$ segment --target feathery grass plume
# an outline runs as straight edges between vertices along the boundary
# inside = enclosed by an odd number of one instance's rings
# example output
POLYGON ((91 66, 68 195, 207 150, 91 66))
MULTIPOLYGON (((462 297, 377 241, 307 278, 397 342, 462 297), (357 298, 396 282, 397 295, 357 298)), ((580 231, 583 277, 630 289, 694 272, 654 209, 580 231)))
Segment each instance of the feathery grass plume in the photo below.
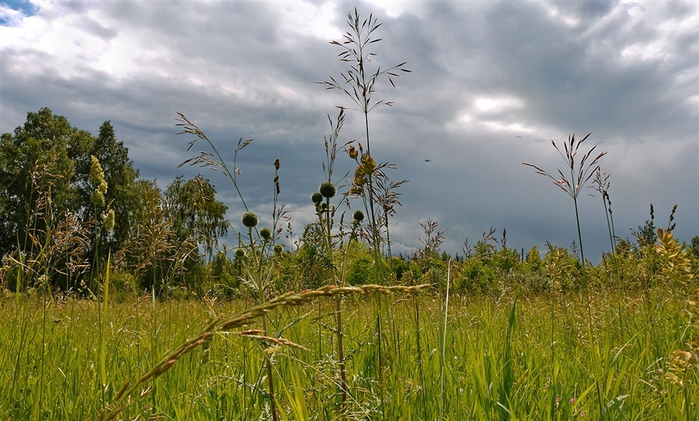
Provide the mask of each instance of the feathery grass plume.
POLYGON ((559 177, 555 177, 546 171, 533 164, 522 162, 523 165, 531 167, 535 169, 536 173, 547 177, 554 181, 552 183, 560 188, 573 199, 575 210, 578 238, 580 244, 581 262, 584 268, 585 263, 584 250, 580 226, 580 221, 577 201, 579 194, 588 182, 594 175, 601 158, 608 153, 605 151, 600 153, 591 159, 593 153, 597 147, 596 145, 583 154, 579 162, 576 162, 576 155, 578 154, 580 146, 590 137, 591 133, 588 133, 584 138, 576 140, 575 135, 569 136, 568 141, 563 143, 563 152, 559 147, 554 140, 551 141, 553 146, 558 152, 567 164, 569 175, 564 174, 559 168, 557 171, 559 177))
MULTIPOLYGON (((289 292, 247 309, 230 318, 217 317, 207 324, 199 334, 187 340, 175 349, 169 352, 149 370, 133 381, 126 382, 119 390, 112 401, 100 415, 100 420, 105 421, 115 419, 128 405, 133 402, 132 398, 141 387, 166 373, 171 368, 185 355, 200 346, 207 344, 215 338, 217 334, 222 334, 251 324, 257 319, 264 317, 272 311, 280 307, 305 305, 324 297, 338 297, 354 294, 416 294, 430 289, 431 285, 426 284, 411 286, 384 286, 371 284, 359 286, 344 286, 328 285, 318 289, 299 293, 289 292)), ((271 338, 256 329, 237 333, 241 336, 257 337, 263 340, 271 340, 278 344, 303 349, 303 346, 281 338, 271 338)))
POLYGON ((391 181, 386 177, 377 176, 375 180, 376 199, 379 205, 379 215, 378 220, 380 225, 384 227, 386 234, 386 238, 387 254, 390 259, 392 257, 390 232, 389 225, 389 219, 396 214, 395 205, 403 207, 400 199, 401 193, 396 190, 409 181, 405 179, 397 182, 391 181))
POLYGON ((245 210, 249 210, 237 183, 237 175, 241 174, 240 170, 236 167, 238 153, 252 142, 253 139, 244 140, 240 138, 237 143, 234 153, 233 166, 234 170, 230 170, 225 161, 221 156, 214 144, 203 132, 182 113, 178 112, 178 116, 176 126, 182 127, 182 131, 176 134, 190 134, 196 137, 189 142, 187 151, 191 150, 198 140, 204 140, 214 152, 201 151, 195 156, 188 159, 179 164, 178 168, 186 165, 212 169, 214 171, 220 171, 225 176, 230 179, 245 210))
MULTIPOLYGON (((392 106, 393 101, 373 100, 376 84, 382 77, 387 77, 390 84, 395 87, 394 79, 400 76, 401 72, 408 73, 412 71, 404 67, 408 62, 403 62, 386 69, 376 66, 375 70, 371 69, 372 58, 376 57, 376 53, 370 50, 371 46, 381 41, 381 38, 375 38, 375 33, 382 25, 371 13, 368 18, 362 19, 356 7, 353 13, 347 13, 347 24, 351 29, 344 34, 342 43, 333 39, 330 44, 340 47, 342 51, 338 54, 338 60, 349 64, 349 69, 341 73, 341 82, 331 76, 324 82, 315 82, 323 85, 329 90, 339 90, 349 97, 364 117, 365 138, 367 149, 366 155, 371 158, 369 120, 368 115, 375 108, 382 105, 392 106)), ((380 254, 379 241, 380 234, 374 207, 373 172, 368 172, 368 208, 370 219, 374 250, 377 256, 380 254)))
POLYGON ((441 230, 437 231, 438 223, 439 222, 428 219, 425 223, 418 223, 422 228, 426 238, 420 238, 419 240, 424 246, 421 252, 422 257, 429 257, 438 255, 441 246, 446 238, 444 234, 446 230, 441 230))

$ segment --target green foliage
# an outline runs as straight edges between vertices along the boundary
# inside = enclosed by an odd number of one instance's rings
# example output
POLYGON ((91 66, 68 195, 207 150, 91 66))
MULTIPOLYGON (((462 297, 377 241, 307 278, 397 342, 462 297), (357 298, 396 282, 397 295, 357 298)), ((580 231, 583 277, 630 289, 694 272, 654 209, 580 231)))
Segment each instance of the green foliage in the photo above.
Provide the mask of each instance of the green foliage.
POLYGON ((164 217, 171 221, 171 228, 175 242, 181 242, 189 240, 202 247, 206 254, 210 256, 213 252, 214 247, 218 245, 218 238, 226 234, 228 230, 228 224, 225 218, 225 214, 228 208, 222 202, 215 200, 216 190, 209 180, 199 175, 193 179, 185 181, 182 176, 178 176, 167 188, 164 194, 164 217))
POLYGON ((47 194, 51 202, 51 211, 53 215, 61 215, 70 210, 78 211, 85 208, 87 200, 80 207, 79 192, 86 182, 89 169, 89 150, 93 140, 90 134, 72 127, 64 117, 56 116, 46 107, 35 113, 28 113, 24 126, 17 127, 13 133, 4 133, 0 139, 0 182, 5 192, 0 197, 0 255, 7 255, 18 246, 22 250, 27 250, 32 247, 29 240, 30 230, 45 231, 47 222, 45 218, 33 220, 34 224, 30 224, 31 214, 38 208, 42 195, 47 194), (80 165, 84 165, 84 172, 74 180, 77 165, 80 170, 80 165))
POLYGON ((133 163, 128 155, 128 149, 122 142, 117 140, 113 127, 110 122, 106 120, 99 129, 99 134, 95 139, 90 154, 98 159, 104 172, 104 178, 108 186, 105 196, 105 201, 114 212, 115 216, 115 222, 112 235, 107 238, 104 232, 100 249, 105 250, 110 249, 116 251, 122 249, 128 238, 133 227, 134 220, 133 216, 138 210, 139 199, 137 196, 138 190, 136 186, 139 171, 133 167, 133 163))
POLYGON ((349 266, 348 272, 346 276, 346 283, 350 285, 362 285, 372 283, 372 270, 373 260, 371 255, 363 254, 352 261, 349 266))

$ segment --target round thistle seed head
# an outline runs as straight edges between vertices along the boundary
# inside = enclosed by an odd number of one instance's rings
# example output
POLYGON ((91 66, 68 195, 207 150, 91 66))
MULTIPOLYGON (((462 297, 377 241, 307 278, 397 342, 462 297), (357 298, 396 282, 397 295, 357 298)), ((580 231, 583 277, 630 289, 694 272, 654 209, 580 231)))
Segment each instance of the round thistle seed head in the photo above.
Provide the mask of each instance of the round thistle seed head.
POLYGON ((244 248, 237 248, 235 251, 235 257, 241 259, 245 257, 246 253, 244 248))
POLYGON ((320 192, 315 192, 311 197, 313 203, 318 204, 321 202, 322 202, 323 196, 320 192))
POLYGON ((271 238, 271 231, 269 228, 265 227, 260 230, 260 235, 265 241, 269 241, 271 238))
POLYGON ((356 210, 353 214, 353 218, 357 223, 361 222, 364 218, 364 213, 360 210, 356 210))
POLYGON ((280 254, 282 253, 284 246, 281 244, 275 244, 273 248, 274 253, 279 255, 280 254))
POLYGON ((258 223, 258 216, 253 212, 245 212, 242 217, 241 220, 244 226, 250 228, 251 228, 255 227, 258 223))
POLYGON ((333 198, 336 193, 336 188, 334 184, 330 182, 325 182, 320 185, 319 191, 323 197, 328 198, 333 198))

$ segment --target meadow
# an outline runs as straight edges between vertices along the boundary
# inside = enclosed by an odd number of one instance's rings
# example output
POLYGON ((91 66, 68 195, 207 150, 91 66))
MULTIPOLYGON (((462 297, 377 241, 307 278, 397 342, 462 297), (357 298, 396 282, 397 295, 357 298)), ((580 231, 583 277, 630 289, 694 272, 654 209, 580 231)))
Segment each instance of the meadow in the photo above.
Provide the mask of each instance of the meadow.
MULTIPOLYGON (((240 331, 220 332, 179 358, 161 375, 140 385, 116 419, 238 420, 270 419, 270 401, 265 389, 265 358, 272 360, 277 388, 275 400, 281 419, 386 419, 390 420, 483 419, 668 419, 693 419, 699 396, 695 386, 696 372, 687 373, 689 380, 682 386, 665 376, 669 355, 689 340, 688 320, 683 315, 685 294, 660 286, 649 291, 546 294, 529 298, 510 291, 495 297, 446 296, 435 292, 344 295, 344 343, 349 397, 345 412, 340 410, 332 301, 322 297, 295 306, 280 306, 268 314, 271 337, 283 337, 294 346, 243 336, 240 331)), ((230 317, 255 304, 250 300, 159 300, 144 296, 108 304, 107 312, 97 300, 36 296, 4 297, 0 303, 0 339, 2 346, 0 381, 0 418, 5 419, 97 419, 116 408, 111 404, 118 389, 128 381, 133 382, 189 338, 196 337, 215 316, 230 317), (100 361, 101 342, 107 347, 104 362, 100 361)))
POLYGON ((366 122, 362 141, 339 141, 346 110, 341 106, 323 143, 326 155, 318 191, 309 195, 316 219, 294 235, 286 206, 280 203, 280 161, 275 159, 270 217, 260 218, 241 192, 237 156, 253 140, 238 140, 230 167, 215 144, 190 120, 179 112, 176 125, 201 150, 181 164, 215 170, 239 196, 240 223, 226 220, 227 206, 216 200, 216 187, 201 175, 190 181, 177 177, 162 193, 155 181, 141 180, 107 120, 96 137, 75 128, 46 108, 28 115, 26 124, 0 139, 0 184, 7 186, 0 207, 0 420, 35 420, 492 420, 694 420, 697 414, 699 367, 699 235, 686 245, 673 237, 675 207, 666 229, 657 229, 651 204, 649 220, 634 232, 635 242, 615 235, 608 178, 598 164, 605 153, 582 147, 590 135, 553 145, 567 164, 554 175, 533 164, 524 164, 550 179, 573 200, 578 241, 569 249, 547 243, 546 250, 508 248, 506 230, 498 240, 493 229, 454 257, 440 249, 445 237, 437 221, 418 222, 425 233, 412 257, 392 254, 390 222, 400 206, 400 189, 408 180, 391 181, 392 164, 376 162, 370 150, 369 113, 391 102, 372 98, 376 82, 387 78, 393 87, 400 74, 410 73, 403 62, 392 67, 369 69, 379 23, 371 15, 363 20, 356 9, 348 15, 349 31, 337 45, 348 70, 320 84, 349 98, 366 122), (603 201, 611 248, 596 266, 585 259, 578 207, 579 193, 592 186, 603 201), (339 151, 357 166, 345 175, 332 174, 339 151), (217 240, 231 232, 231 250, 217 240))

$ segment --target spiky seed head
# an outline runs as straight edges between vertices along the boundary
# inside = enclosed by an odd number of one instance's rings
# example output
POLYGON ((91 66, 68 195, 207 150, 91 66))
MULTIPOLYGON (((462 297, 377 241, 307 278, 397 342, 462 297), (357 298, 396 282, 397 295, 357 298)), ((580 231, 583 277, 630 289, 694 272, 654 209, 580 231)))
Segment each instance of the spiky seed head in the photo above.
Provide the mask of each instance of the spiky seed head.
POLYGON ((271 231, 269 228, 265 227, 260 230, 260 235, 265 241, 269 241, 271 238, 271 231))
POLYGON ((336 188, 334 184, 330 182, 325 182, 320 185, 319 191, 323 197, 328 198, 333 198, 336 193, 336 188))
POLYGON ((360 210, 356 210, 353 214, 353 218, 357 223, 361 222, 364 218, 364 213, 360 210))
POLYGON ((235 257, 241 259, 245 257, 246 253, 244 248, 237 248, 235 251, 235 257))
POLYGON ((323 195, 319 192, 315 192, 311 197, 313 203, 317 204, 321 203, 323 199, 323 195))
POLYGON ((251 228, 255 227, 258 223, 258 216, 253 212, 245 212, 242 217, 241 220, 244 226, 250 228, 251 228))
POLYGON ((356 159, 358 155, 358 152, 356 148, 352 145, 351 144, 347 150, 348 155, 353 159, 356 159))
POLYGON ((273 248, 274 253, 277 254, 281 254, 283 250, 284 246, 281 244, 275 244, 273 248))

